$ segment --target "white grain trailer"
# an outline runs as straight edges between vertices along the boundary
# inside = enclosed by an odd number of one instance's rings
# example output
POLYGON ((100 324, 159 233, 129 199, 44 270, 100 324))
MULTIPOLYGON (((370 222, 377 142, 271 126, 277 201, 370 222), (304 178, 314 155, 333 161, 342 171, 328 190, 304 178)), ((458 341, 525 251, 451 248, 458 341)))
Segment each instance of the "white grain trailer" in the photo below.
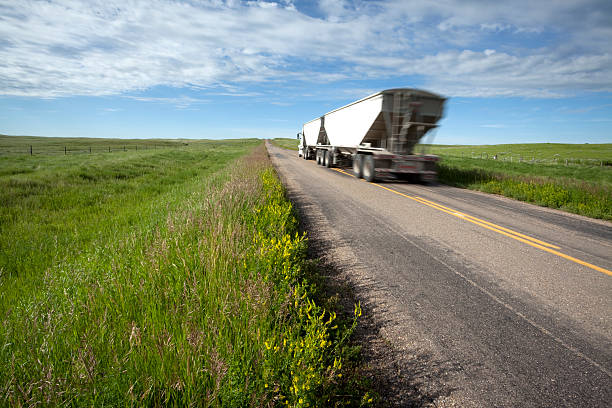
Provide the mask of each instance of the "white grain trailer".
POLYGON ((298 133, 299 143, 298 154, 305 159, 316 159, 317 164, 328 167, 337 166, 352 166, 356 176, 371 181, 381 177, 410 178, 432 181, 436 179, 436 168, 437 156, 414 154, 414 147, 429 131, 437 127, 437 122, 442 118, 445 98, 427 91, 405 88, 397 88, 382 91, 332 111, 303 125, 302 132, 298 133))

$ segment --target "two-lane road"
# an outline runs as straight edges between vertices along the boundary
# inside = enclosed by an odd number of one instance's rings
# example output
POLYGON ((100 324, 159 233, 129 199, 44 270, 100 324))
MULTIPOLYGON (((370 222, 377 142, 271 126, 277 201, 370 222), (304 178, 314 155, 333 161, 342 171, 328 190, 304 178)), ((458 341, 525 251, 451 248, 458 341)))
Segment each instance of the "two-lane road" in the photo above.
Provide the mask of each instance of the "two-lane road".
MULTIPOLYGON (((344 255, 336 255, 339 262, 349 262, 364 283, 359 296, 367 297, 366 306, 387 328, 382 331, 391 347, 402 352, 401 360, 409 366, 411 357, 427 355, 439 366, 444 366, 444 378, 430 378, 430 382, 442 390, 428 390, 437 405, 480 406, 612 406, 612 223, 587 219, 498 197, 441 185, 419 185, 404 183, 368 183, 355 178, 348 169, 327 169, 297 157, 297 153, 268 145, 271 157, 302 213, 312 227, 325 229, 327 238, 336 240, 344 255)), ((310 230, 312 236, 320 231, 310 230)))

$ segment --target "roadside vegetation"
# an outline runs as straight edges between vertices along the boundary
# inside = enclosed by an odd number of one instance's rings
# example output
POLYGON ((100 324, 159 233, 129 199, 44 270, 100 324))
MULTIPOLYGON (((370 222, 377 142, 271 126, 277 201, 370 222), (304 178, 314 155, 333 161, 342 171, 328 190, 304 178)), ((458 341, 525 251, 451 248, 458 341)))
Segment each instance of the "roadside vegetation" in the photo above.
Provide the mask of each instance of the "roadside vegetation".
POLYGON ((190 147, 66 156, 8 155, 0 163, 0 399, 3 405, 146 406, 331 406, 368 404, 369 395, 349 391, 345 378, 352 350, 346 343, 361 312, 358 305, 352 317, 344 320, 318 302, 315 268, 305 258, 307 239, 298 232, 294 212, 259 140, 190 142, 190 147))
POLYGON ((501 195, 594 218, 612 220, 612 144, 590 145, 531 144, 471 146, 427 146, 425 150, 431 153, 440 155, 442 160, 439 166, 439 180, 444 183, 501 195))

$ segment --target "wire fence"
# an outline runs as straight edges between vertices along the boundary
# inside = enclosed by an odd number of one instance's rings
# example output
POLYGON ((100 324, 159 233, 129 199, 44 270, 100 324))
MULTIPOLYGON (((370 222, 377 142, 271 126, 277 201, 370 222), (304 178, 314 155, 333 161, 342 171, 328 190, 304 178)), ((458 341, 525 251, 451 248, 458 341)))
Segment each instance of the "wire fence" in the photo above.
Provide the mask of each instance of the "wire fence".
POLYGON ((27 155, 31 156, 40 155, 61 155, 84 154, 109 153, 118 152, 139 151, 163 149, 168 149, 181 148, 187 146, 186 144, 161 145, 129 145, 111 145, 105 146, 101 145, 77 146, 71 146, 67 145, 61 146, 38 146, 34 145, 7 147, 5 146, 0 146, 0 156, 5 155, 27 155))
POLYGON ((472 152, 471 154, 467 154, 463 153, 459 154, 453 154, 441 153, 441 155, 449 157, 464 158, 487 160, 495 160, 505 162, 535 164, 555 165, 572 166, 587 166, 591 167, 598 166, 603 167, 608 166, 612 166, 612 160, 584 158, 564 158, 560 157, 542 158, 531 157, 520 155, 515 155, 503 153, 499 154, 489 154, 485 152, 479 153, 472 152))

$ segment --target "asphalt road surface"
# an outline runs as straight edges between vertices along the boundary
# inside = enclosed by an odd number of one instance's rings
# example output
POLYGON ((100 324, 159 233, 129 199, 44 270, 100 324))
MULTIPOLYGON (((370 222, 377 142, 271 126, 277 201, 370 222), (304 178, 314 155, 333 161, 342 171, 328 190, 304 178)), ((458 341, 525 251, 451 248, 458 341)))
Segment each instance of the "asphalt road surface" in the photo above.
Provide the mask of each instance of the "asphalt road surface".
MULTIPOLYGON (((334 259, 343 268, 348 279, 353 280, 371 318, 378 321, 380 333, 394 361, 394 372, 388 372, 390 366, 383 367, 395 394, 401 395, 407 386, 420 389, 421 399, 411 391, 403 397, 389 398, 391 405, 542 407, 612 407, 612 224, 547 209, 495 196, 436 184, 424 185, 396 182, 368 183, 354 177, 349 169, 328 169, 297 157, 297 153, 267 145, 270 155, 308 227, 309 236, 330 241, 323 255, 334 259)), ((385 352, 377 351, 383 361, 385 352)))

